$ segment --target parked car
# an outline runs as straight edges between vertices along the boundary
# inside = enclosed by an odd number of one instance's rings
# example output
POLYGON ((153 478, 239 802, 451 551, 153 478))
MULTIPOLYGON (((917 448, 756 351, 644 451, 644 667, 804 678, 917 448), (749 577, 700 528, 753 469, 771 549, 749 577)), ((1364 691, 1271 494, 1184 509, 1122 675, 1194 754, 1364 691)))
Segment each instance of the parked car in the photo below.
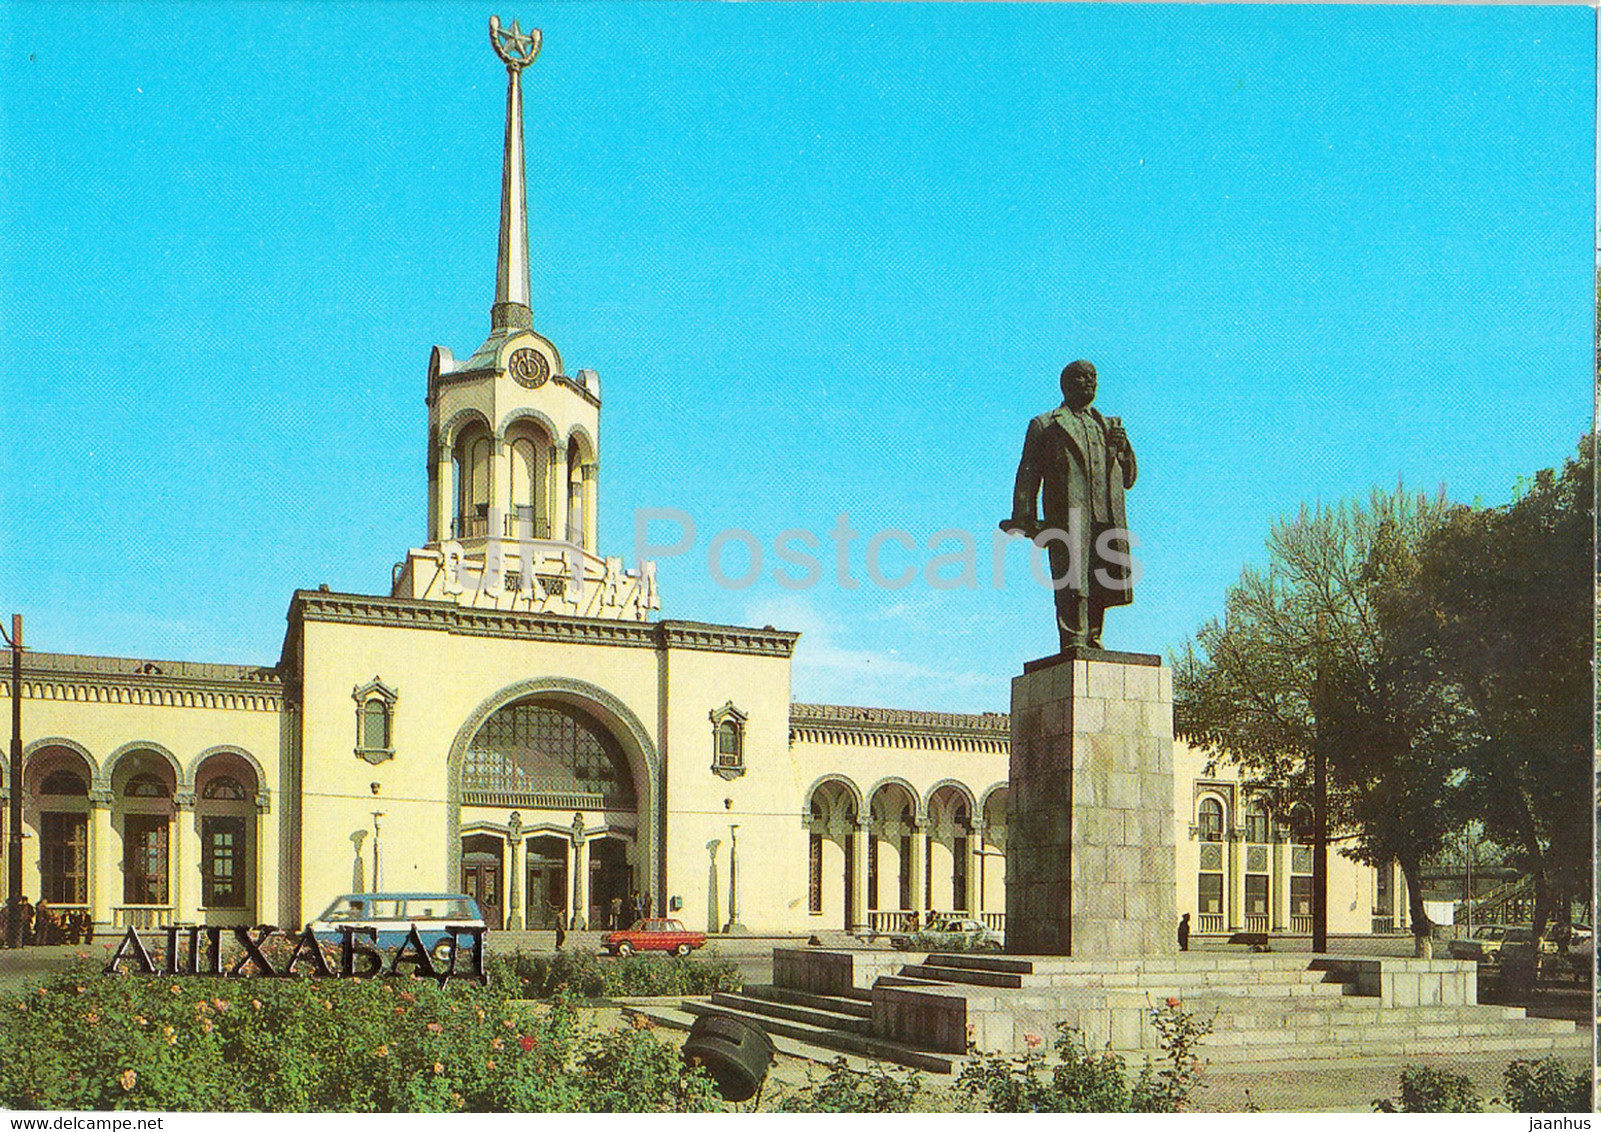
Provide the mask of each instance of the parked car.
POLYGON ((463 893, 396 892, 392 893, 349 893, 338 896, 310 926, 319 942, 338 945, 342 942, 340 927, 372 927, 377 931, 376 946, 394 950, 402 945, 413 926, 435 962, 449 963, 454 942, 446 927, 485 927, 482 911, 472 898, 463 893))
POLYGON ((1454 959, 1474 961, 1483 964, 1494 964, 1498 962, 1500 949, 1509 930, 1506 924, 1486 924, 1475 929, 1469 938, 1450 940, 1448 944, 1449 956, 1454 959))
POLYGON ((953 917, 935 921, 930 927, 914 932, 897 933, 890 936, 890 944, 894 949, 907 950, 914 948, 993 951, 1002 950, 1002 938, 977 919, 961 917, 953 917))
POLYGON ((636 921, 629 929, 608 932, 603 938, 603 947, 614 955, 627 956, 637 951, 668 951, 682 957, 705 945, 707 938, 705 933, 688 930, 680 920, 665 918, 653 918, 636 921))

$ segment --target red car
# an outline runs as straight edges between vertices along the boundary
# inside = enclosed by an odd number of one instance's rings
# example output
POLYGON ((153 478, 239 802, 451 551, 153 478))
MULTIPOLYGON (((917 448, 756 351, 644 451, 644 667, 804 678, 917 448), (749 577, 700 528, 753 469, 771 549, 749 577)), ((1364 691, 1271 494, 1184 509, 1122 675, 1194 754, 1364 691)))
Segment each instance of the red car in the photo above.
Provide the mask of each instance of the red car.
POLYGON ((687 930, 678 919, 653 918, 639 920, 629 929, 610 932, 603 937, 603 945, 607 951, 620 956, 627 956, 636 951, 670 951, 681 957, 689 955, 692 951, 705 945, 707 937, 704 933, 687 930))

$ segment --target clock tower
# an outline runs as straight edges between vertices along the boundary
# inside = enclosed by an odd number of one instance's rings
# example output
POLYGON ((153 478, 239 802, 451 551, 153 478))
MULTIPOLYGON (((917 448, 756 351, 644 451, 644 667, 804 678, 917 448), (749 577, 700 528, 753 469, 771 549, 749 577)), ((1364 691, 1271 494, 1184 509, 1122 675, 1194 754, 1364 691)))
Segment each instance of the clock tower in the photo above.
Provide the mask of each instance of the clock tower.
POLYGON ((443 346, 432 349, 427 375, 429 508, 427 543, 396 568, 392 596, 447 601, 474 607, 643 621, 658 604, 652 563, 625 570, 621 559, 602 557, 597 549, 600 383, 594 369, 568 375, 557 347, 533 329, 520 75, 538 56, 542 34, 535 28, 524 34, 515 20, 508 29, 491 16, 490 42, 508 74, 496 283, 489 336, 462 362, 443 346))

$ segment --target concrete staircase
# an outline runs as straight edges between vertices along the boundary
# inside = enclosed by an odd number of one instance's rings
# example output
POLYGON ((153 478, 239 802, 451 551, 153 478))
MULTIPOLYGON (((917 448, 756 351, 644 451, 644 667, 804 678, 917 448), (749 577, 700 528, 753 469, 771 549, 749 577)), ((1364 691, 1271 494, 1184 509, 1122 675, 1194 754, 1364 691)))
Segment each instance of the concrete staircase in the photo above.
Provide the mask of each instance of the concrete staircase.
POLYGON ((639 1004, 625 1006, 626 1012, 640 1015, 659 1025, 688 1031, 697 1016, 708 1014, 732 1015, 758 1023, 772 1038, 781 1053, 825 1064, 841 1056, 891 1063, 939 1074, 956 1073, 963 1057, 917 1049, 900 1042, 873 1037, 871 991, 862 987, 847 995, 816 994, 770 985, 753 985, 737 993, 717 992, 708 999, 684 999, 678 1007, 639 1004))
POLYGON ((1172 997, 1214 1025, 1199 1051, 1211 1064, 1244 1070, 1340 1060, 1391 1063, 1411 1057, 1453 1052, 1539 1058, 1552 1054, 1588 1058, 1591 1038, 1568 1021, 1528 1018, 1521 1007, 1478 1005, 1474 965, 1448 960, 1312 958, 1307 955, 1192 953, 1123 960, 940 954, 900 961, 886 954, 775 952, 775 975, 780 982, 683 1002, 678 1009, 639 1010, 659 1023, 687 1027, 700 1014, 723 1013, 751 1019, 792 1047, 783 1051, 825 1062, 842 1053, 948 1074, 959 1070, 968 1041, 981 1050, 1022 1051, 1032 1036, 1051 1042, 1062 1020, 1081 1029, 1092 1048, 1107 1045, 1124 1054, 1156 1056, 1156 1037, 1148 1012, 1172 997))

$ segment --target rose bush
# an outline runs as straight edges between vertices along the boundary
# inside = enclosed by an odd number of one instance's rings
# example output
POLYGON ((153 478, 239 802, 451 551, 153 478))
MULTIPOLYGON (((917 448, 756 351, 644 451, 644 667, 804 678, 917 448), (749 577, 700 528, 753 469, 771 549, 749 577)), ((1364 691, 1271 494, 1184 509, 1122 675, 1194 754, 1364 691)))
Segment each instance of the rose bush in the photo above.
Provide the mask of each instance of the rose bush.
POLYGON ((521 1003, 508 983, 440 985, 419 979, 362 980, 169 978, 130 975, 106 976, 84 962, 0 1003, 0 1106, 25 1109, 223 1111, 714 1111, 723 1107, 704 1072, 684 1069, 676 1049, 642 1030, 599 1032, 583 1024, 572 997, 559 991, 548 1004, 521 1003))

